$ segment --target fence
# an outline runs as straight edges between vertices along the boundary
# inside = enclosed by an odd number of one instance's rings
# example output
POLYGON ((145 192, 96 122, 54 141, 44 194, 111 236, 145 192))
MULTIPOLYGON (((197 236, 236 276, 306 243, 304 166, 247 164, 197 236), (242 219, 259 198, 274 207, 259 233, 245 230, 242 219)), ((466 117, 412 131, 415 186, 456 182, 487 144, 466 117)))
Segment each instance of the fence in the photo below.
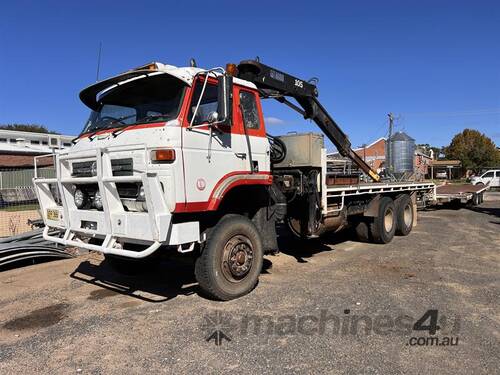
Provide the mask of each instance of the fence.
MULTIPOLYGON (((6 237, 22 233, 32 229, 31 221, 32 222, 40 219, 39 207, 33 185, 32 180, 34 176, 34 169, 10 169, 0 171, 0 237, 6 237)), ((38 170, 38 176, 46 178, 55 177, 55 171, 53 167, 43 168, 38 170)))

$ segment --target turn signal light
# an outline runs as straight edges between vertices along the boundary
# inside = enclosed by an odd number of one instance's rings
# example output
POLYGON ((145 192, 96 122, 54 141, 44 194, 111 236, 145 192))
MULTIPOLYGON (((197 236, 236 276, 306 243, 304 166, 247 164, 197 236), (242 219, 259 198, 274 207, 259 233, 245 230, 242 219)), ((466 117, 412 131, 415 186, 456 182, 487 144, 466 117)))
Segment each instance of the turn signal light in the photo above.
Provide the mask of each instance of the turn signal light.
POLYGON ((231 63, 227 63, 229 64, 226 64, 226 72, 230 75, 236 77, 238 73, 238 70, 236 64, 231 63))
POLYGON ((170 163, 174 161, 175 161, 176 156, 175 151, 174 149, 158 149, 152 151, 152 159, 154 162, 161 163, 170 163))

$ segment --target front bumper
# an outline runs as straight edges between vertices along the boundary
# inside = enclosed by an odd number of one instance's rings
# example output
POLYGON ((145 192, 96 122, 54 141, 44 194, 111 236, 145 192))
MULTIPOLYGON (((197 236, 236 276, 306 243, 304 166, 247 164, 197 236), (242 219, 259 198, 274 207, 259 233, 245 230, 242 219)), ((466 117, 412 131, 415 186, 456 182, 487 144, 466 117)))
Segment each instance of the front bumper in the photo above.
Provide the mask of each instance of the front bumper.
POLYGON ((171 208, 175 206, 175 191, 174 174, 170 168, 152 169, 149 163, 149 149, 144 145, 125 145, 70 152, 53 156, 56 173, 56 178, 39 178, 36 165, 39 157, 35 157, 35 177, 33 182, 40 205, 41 213, 46 226, 44 234, 45 239, 68 246, 75 246, 104 253, 136 258, 140 258, 150 255, 162 245, 178 246, 181 251, 188 244, 192 245, 199 240, 199 222, 191 222, 172 224, 171 208), (143 183, 148 212, 126 212, 115 185, 122 182, 130 182, 143 183), (78 209, 74 203, 73 186, 79 184, 97 184, 102 199, 103 211, 78 209), (113 176, 111 160, 124 156, 134 157, 134 175, 126 176, 113 176), (73 161, 96 161, 96 176, 88 177, 72 177, 71 173, 73 161), (133 251, 122 248, 123 243, 133 243, 144 244, 148 246, 144 251, 133 251), (82 236, 100 238, 102 245, 89 244, 78 239, 82 236), (49 227, 57 228, 65 233, 62 237, 49 236, 49 227), (56 185, 60 196, 60 202, 54 195, 50 185, 56 185))

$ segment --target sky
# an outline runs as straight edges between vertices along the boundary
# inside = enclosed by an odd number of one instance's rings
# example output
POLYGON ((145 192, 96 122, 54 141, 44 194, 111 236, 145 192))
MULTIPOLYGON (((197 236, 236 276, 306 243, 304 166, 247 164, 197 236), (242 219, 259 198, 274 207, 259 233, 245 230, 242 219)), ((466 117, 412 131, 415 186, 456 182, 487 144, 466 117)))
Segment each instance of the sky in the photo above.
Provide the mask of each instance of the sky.
MULTIPOLYGON (((103 43, 99 78, 106 78, 153 60, 185 67, 193 56, 200 67, 208 68, 259 56, 261 62, 304 79, 318 77, 319 99, 349 136, 353 146, 367 144, 387 134, 387 113, 396 115, 395 130, 405 131, 420 143, 442 146, 448 145, 455 134, 466 128, 478 129, 500 146, 500 2, 483 0, 329 1, 167 1, 28 1, 4 1, 0 6, 0 123, 37 123, 64 134, 78 135, 90 111, 79 101, 78 92, 95 81, 99 43, 103 43)), ((268 133, 276 135, 292 131, 303 132, 318 131, 315 125, 279 103, 266 101, 264 108, 268 133)))

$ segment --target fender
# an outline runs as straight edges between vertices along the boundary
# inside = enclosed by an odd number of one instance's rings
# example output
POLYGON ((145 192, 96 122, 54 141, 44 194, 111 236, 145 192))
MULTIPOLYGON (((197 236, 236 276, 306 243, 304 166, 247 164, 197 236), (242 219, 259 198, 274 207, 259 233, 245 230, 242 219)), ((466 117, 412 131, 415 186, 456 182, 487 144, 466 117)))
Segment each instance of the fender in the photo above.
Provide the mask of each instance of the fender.
POLYGON ((183 213, 205 211, 216 211, 218 208, 225 195, 235 187, 243 185, 271 185, 273 181, 273 176, 268 172, 263 172, 251 173, 248 171, 240 171, 236 172, 232 172, 222 177, 213 188, 209 200, 202 202, 191 202, 177 203, 175 207, 174 213, 183 213))

